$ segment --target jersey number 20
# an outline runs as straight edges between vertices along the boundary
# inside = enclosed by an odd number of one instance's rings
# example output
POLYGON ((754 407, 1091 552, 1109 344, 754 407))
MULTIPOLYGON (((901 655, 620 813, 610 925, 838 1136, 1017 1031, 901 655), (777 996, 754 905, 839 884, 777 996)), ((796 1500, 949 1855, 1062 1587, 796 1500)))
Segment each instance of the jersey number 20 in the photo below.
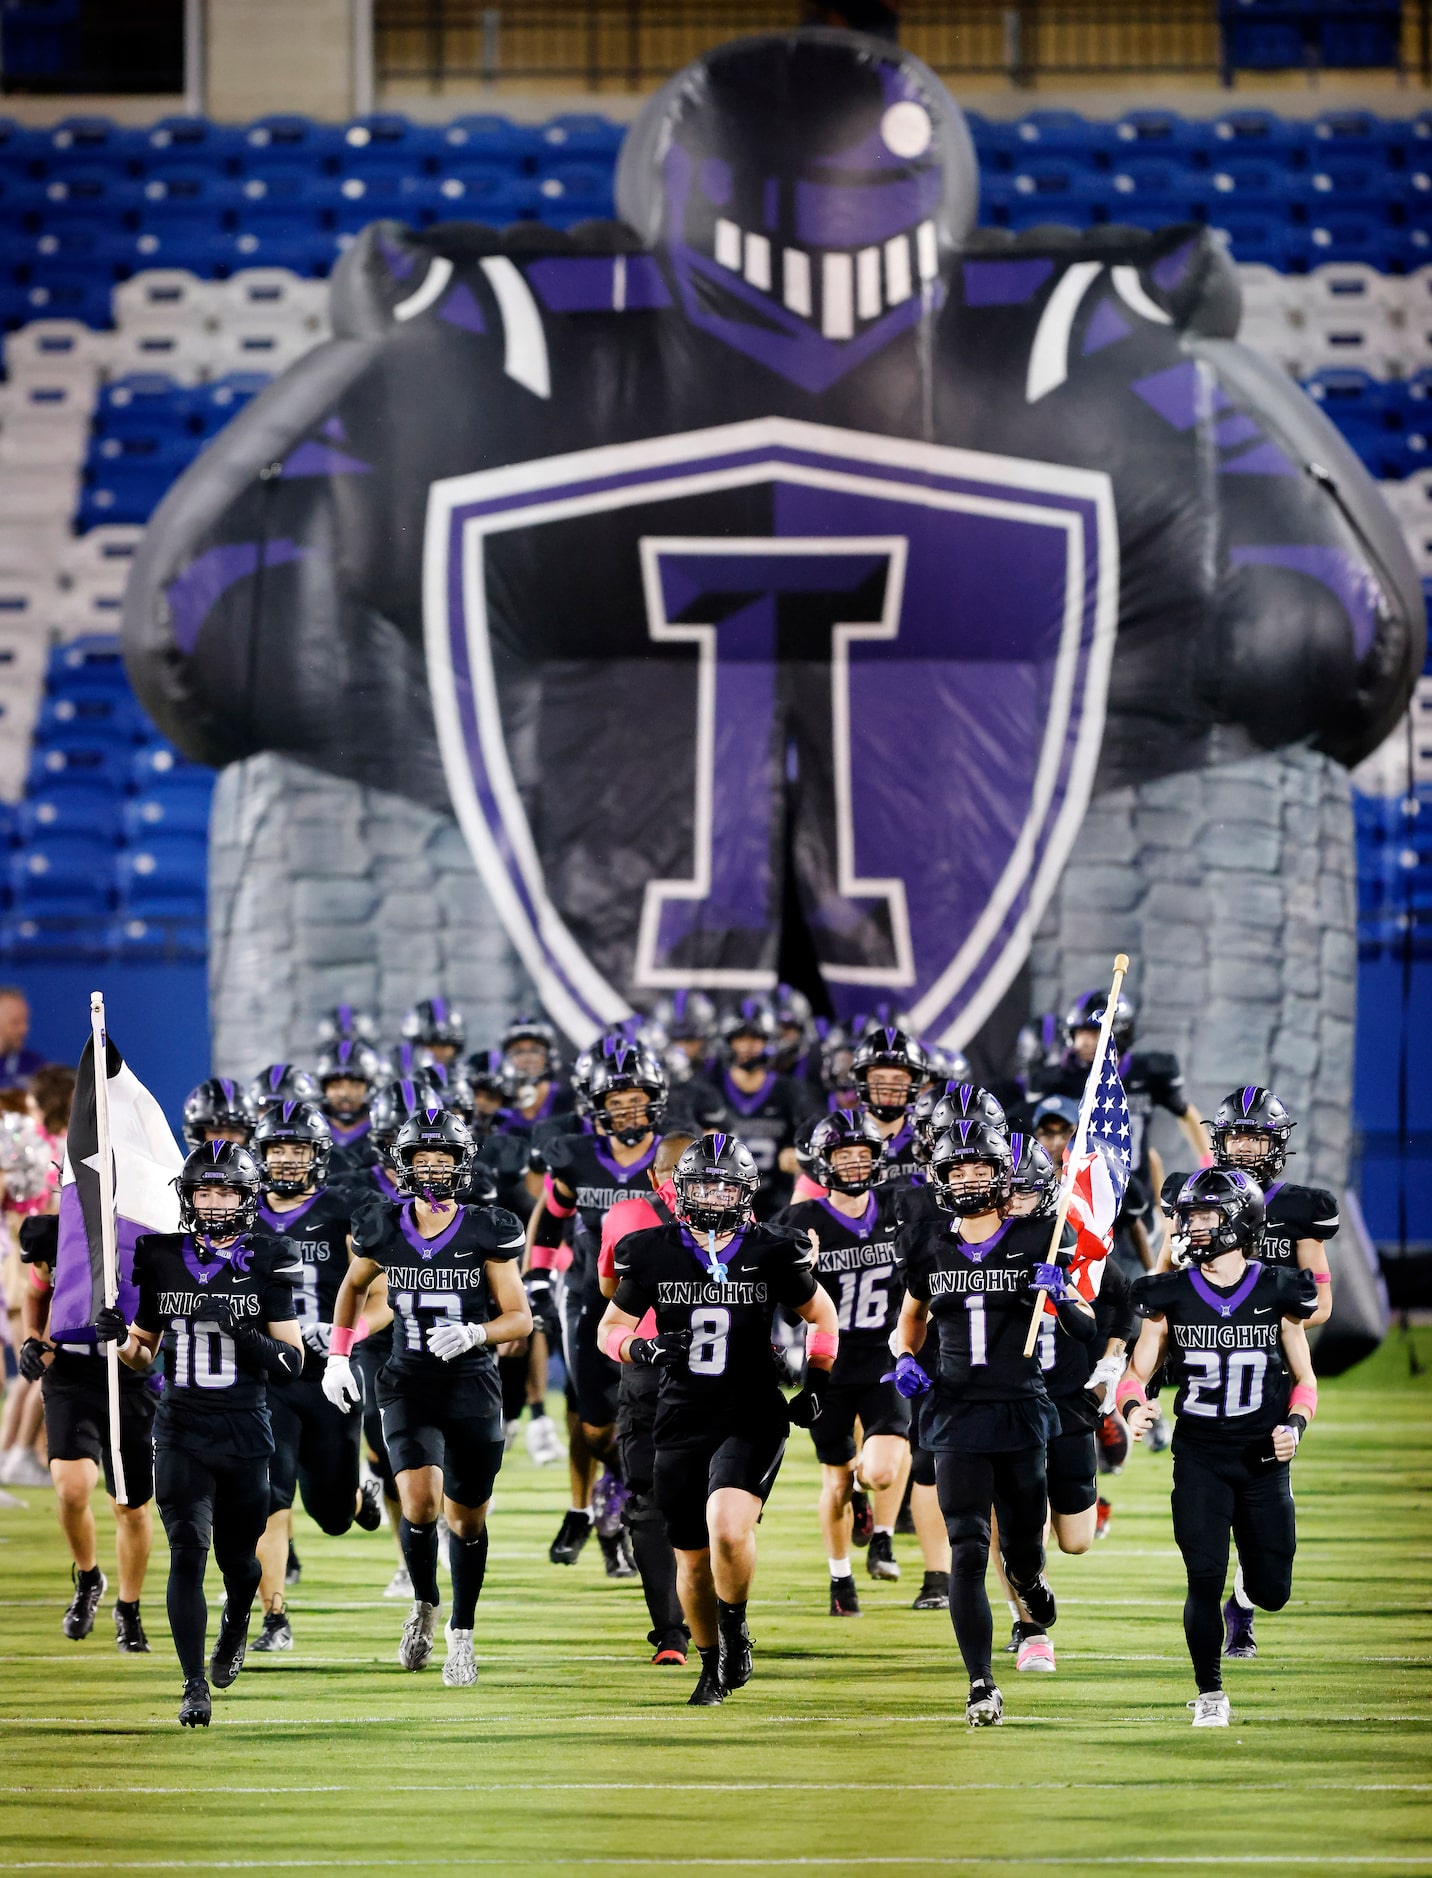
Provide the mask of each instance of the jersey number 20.
POLYGON ((1263 1349, 1232 1352, 1228 1357, 1225 1383, 1221 1353, 1205 1351, 1185 1351, 1182 1356, 1189 1383, 1182 1407, 1184 1413, 1202 1417, 1234 1417, 1255 1413, 1262 1405, 1267 1356, 1263 1349), (1204 1375, 1193 1374, 1195 1365, 1203 1366, 1204 1375), (1218 1400, 1221 1387, 1223 1400, 1218 1400))

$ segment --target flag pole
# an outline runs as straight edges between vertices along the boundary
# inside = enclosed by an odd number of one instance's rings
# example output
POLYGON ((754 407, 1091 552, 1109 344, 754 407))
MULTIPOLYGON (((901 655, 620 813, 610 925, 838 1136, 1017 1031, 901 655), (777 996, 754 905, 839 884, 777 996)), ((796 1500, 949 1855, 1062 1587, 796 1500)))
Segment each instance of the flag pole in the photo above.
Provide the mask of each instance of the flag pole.
MULTIPOLYGON (((1081 1099, 1077 1129, 1066 1155, 1066 1161, 1047 1259, 1049 1263, 1054 1262, 1063 1233, 1072 1196, 1074 1171, 1087 1146, 1088 1128, 1117 1004, 1129 965, 1128 955, 1121 953, 1115 957, 1111 987, 1100 1025, 1097 1045, 1081 1099)), ((1047 1294, 1042 1288, 1037 1294, 1023 1353, 1028 1358, 1034 1354, 1047 1294)))
MULTIPOLYGON (((118 1301, 118 1268, 113 1165, 107 1083, 107 1041, 103 995, 97 991, 91 993, 92 1056, 96 1107, 97 1160, 105 1305, 112 1308, 118 1301)), ((105 1345, 109 1416, 110 1449, 116 1501, 121 1505, 129 1504, 121 1450, 121 1416, 118 1344, 112 1341, 105 1345)))

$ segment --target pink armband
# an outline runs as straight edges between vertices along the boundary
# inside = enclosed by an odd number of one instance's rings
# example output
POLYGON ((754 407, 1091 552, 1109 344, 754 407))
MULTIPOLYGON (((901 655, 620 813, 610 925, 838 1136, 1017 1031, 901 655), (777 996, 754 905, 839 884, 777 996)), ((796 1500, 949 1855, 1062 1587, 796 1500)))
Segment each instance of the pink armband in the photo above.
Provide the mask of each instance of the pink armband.
POLYGON ((829 1357, 833 1362, 837 1353, 839 1339, 838 1332, 827 1332, 812 1330, 807 1333, 805 1349, 808 1358, 816 1358, 829 1357))
POLYGON ((1313 1272, 1312 1275, 1316 1284, 1327 1285, 1331 1283, 1331 1272, 1313 1272))
POLYGON ((558 1248, 534 1244, 531 1249, 529 1261, 529 1270, 550 1270, 556 1268, 558 1248))
POLYGON ((1142 1406, 1147 1406, 1147 1395, 1145 1387, 1141 1381, 1131 1373, 1126 1373, 1120 1380, 1116 1388, 1115 1401, 1116 1408, 1122 1413, 1130 1402, 1135 1402, 1142 1406))
POLYGON ((614 1362, 621 1363, 623 1350, 626 1344, 635 1335, 629 1326, 615 1326, 606 1333, 603 1346, 607 1354, 614 1362))
POLYGON ((358 1340, 357 1328, 333 1325, 330 1338, 330 1353, 336 1356, 347 1358, 358 1340))
POLYGON ((549 1174, 544 1177, 544 1192, 547 1211, 555 1217, 562 1219, 571 1218, 576 1210, 575 1205, 569 1205, 558 1200, 555 1194, 552 1176, 549 1174))
POLYGON ((1205 1169, 1211 1167, 1215 1164, 1215 1158, 1211 1151, 1205 1151, 1200 1157, 1199 1164, 1201 1169, 1205 1169))
POLYGON ((1318 1399, 1317 1385, 1299 1384, 1294 1385, 1290 1394, 1289 1413, 1301 1412, 1309 1422, 1316 1412, 1318 1399))

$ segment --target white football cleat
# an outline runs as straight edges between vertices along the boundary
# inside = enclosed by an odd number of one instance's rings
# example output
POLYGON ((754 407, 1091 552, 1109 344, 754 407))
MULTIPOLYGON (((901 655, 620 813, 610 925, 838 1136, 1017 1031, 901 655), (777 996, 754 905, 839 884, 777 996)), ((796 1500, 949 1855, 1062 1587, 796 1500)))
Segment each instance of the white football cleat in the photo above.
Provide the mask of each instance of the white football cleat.
POLYGON ((1224 1691, 1201 1693, 1191 1705, 1194 1711, 1192 1727, 1228 1727, 1230 1723, 1230 1699, 1224 1691))
POLYGON ((520 1422, 514 1418, 504 1422, 504 1454, 510 1453, 518 1438, 520 1431, 520 1422))
POLYGON ((412 1598, 413 1588, 406 1565, 400 1565, 381 1595, 386 1599, 399 1600, 408 1600, 412 1598))
POLYGON ((450 1624, 444 1629, 448 1652, 442 1673, 443 1684, 448 1687, 465 1687, 475 1685, 478 1679, 478 1670, 471 1629, 456 1629, 450 1624))
POLYGON ((971 1684, 966 1710, 966 1718, 970 1728, 1002 1724, 1002 1695, 991 1680, 971 1684))
POLYGON ((1026 1638, 1021 1644, 1017 1656, 1017 1670, 1023 1672, 1054 1673, 1056 1669, 1055 1652, 1052 1641, 1045 1633, 1026 1638))
POLYGON ((525 1433, 525 1441, 529 1457, 535 1466, 541 1467, 559 1460, 563 1457, 563 1448, 550 1417, 544 1416, 529 1420, 525 1433))
POLYGON ((410 1671, 420 1671, 427 1666, 433 1652, 433 1634, 438 1605, 414 1599, 409 1617, 405 1624, 398 1649, 398 1660, 401 1666, 410 1671))

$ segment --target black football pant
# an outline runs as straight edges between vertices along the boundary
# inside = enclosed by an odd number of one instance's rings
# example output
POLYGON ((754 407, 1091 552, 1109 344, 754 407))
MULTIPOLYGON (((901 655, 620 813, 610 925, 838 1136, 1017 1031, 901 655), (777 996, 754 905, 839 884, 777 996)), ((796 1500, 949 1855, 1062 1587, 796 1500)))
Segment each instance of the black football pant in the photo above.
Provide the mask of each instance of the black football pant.
POLYGON ((1240 1445, 1225 1453, 1175 1441, 1171 1502, 1175 1537, 1188 1574, 1183 1626, 1200 1694, 1221 1689, 1222 1603, 1229 1558, 1230 1532, 1236 1541, 1246 1594, 1258 1608, 1279 1611, 1290 1597, 1296 1540, 1294 1507, 1288 1463, 1249 1466, 1240 1445))
POLYGON ((950 1613, 960 1651, 971 1681, 991 1676, 993 1621, 985 1585, 991 1535, 991 1509, 997 1515, 1001 1553, 1007 1574, 1015 1586, 1031 1584, 1045 1566, 1043 1539, 1047 1500, 1044 1446, 984 1454, 938 1452, 935 1456, 936 1487, 951 1546, 950 1613))
POLYGON ((241 1459, 213 1457, 201 1459, 186 1448, 159 1443, 156 1453, 155 1494, 171 1551, 166 1610, 185 1682, 204 1676, 207 1613, 204 1580, 211 1545, 225 1583, 226 1607, 236 1614, 250 1611, 261 1578, 256 1546, 265 1529, 269 1508, 268 1455, 241 1459))
POLYGON ((343 1412, 325 1398, 316 1374, 308 1368, 300 1378, 270 1392, 268 1402, 275 1447, 269 1470, 271 1513, 292 1508, 296 1488, 308 1514, 325 1534, 341 1537, 353 1524, 360 1473, 361 1416, 355 1410, 343 1412))

